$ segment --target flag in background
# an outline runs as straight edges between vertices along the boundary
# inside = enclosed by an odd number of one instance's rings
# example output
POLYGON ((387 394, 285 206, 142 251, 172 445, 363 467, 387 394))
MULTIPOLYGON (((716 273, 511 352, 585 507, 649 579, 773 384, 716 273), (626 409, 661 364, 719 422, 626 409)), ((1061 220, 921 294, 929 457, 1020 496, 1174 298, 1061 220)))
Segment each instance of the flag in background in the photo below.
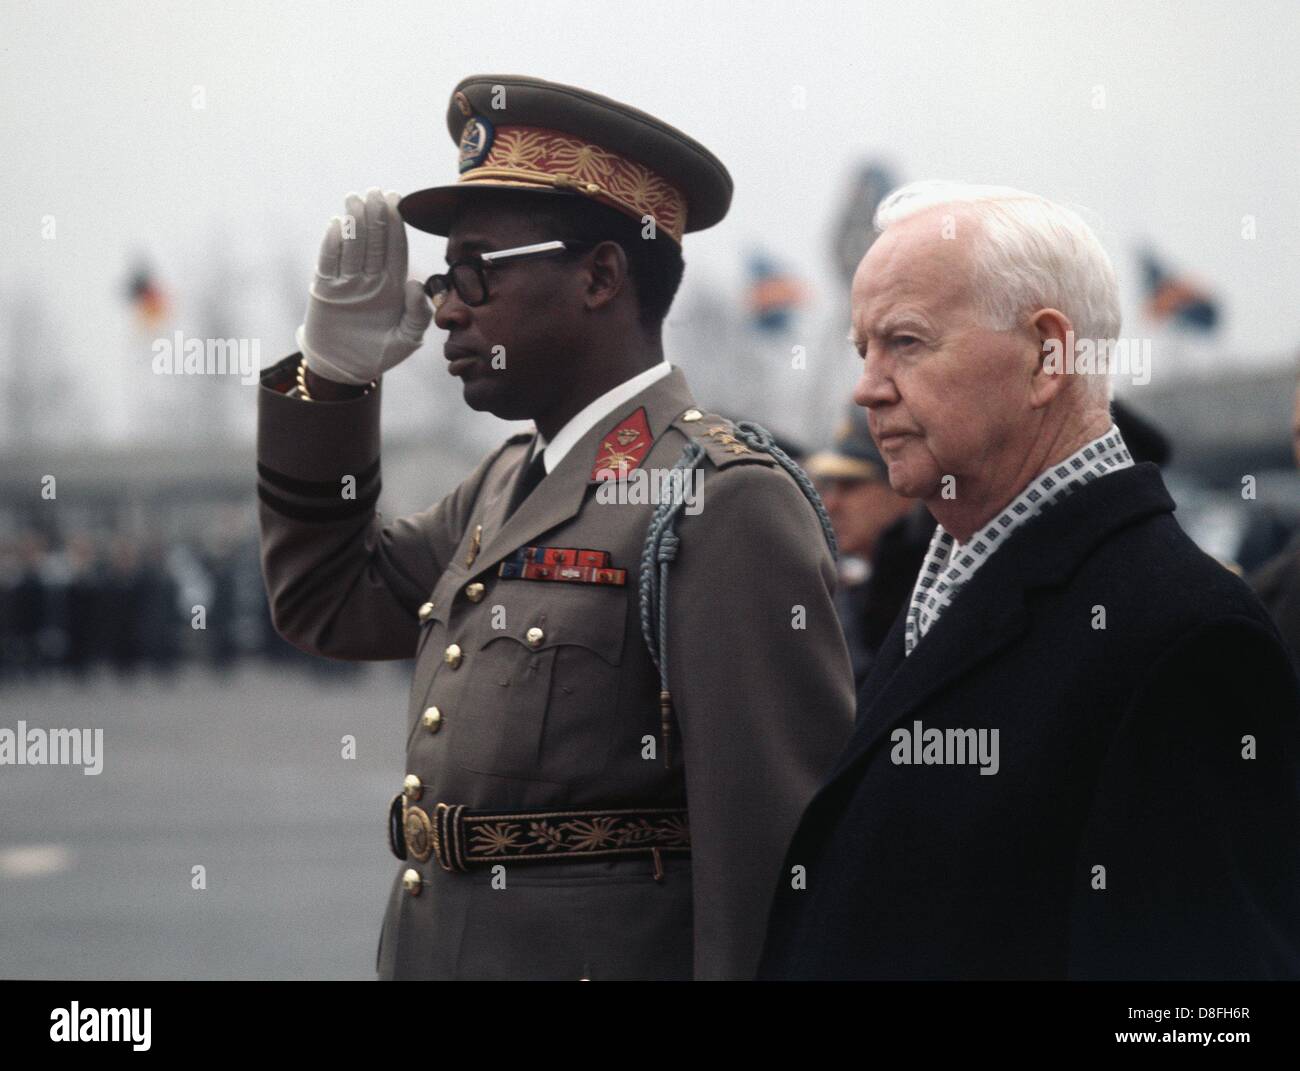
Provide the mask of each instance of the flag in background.
POLYGON ((885 196, 898 186, 898 182, 893 169, 881 162, 867 162, 859 165, 852 179, 834 231, 832 252, 835 265, 845 283, 850 283, 860 262, 876 237, 873 224, 876 209, 885 196))
POLYGON ((754 252, 748 258, 749 284, 747 294, 747 303, 753 324, 759 331, 778 332, 788 327, 794 311, 806 302, 806 289, 800 281, 778 267, 772 259, 762 252, 754 252))
POLYGON ((1203 289, 1184 278, 1169 272, 1150 250, 1140 253, 1147 297, 1146 311, 1159 322, 1170 322, 1176 326, 1196 331, 1211 331, 1217 326, 1219 313, 1218 302, 1203 289))
POLYGON ((128 287, 128 295, 130 303, 136 311, 140 326, 146 329, 152 329, 166 321, 169 311, 169 303, 166 295, 158 285, 153 274, 146 265, 142 264, 133 271, 128 287))

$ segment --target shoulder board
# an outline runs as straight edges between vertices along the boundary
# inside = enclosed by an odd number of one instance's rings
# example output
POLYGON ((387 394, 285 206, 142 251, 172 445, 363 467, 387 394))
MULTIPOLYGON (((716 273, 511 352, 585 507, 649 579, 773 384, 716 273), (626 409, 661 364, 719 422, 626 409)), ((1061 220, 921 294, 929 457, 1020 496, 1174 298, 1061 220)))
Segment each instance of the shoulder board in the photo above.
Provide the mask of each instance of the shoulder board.
POLYGON ((740 462, 755 462, 768 465, 778 464, 766 451, 752 448, 740 437, 733 421, 719 415, 705 412, 695 408, 689 408, 670 424, 689 439, 698 443, 705 450, 705 455, 715 467, 722 467, 740 462))

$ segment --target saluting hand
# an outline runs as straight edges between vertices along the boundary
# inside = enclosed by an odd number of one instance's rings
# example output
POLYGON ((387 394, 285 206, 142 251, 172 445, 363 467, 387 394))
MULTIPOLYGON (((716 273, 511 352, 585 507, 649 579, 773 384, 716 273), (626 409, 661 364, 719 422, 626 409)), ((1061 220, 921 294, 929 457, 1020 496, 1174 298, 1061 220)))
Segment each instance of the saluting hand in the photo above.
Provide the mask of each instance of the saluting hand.
POLYGON ((309 369, 317 375, 343 384, 366 385, 418 349, 434 312, 419 280, 407 277, 408 254, 404 224, 397 210, 399 194, 370 188, 364 201, 354 192, 346 197, 346 211, 355 223, 353 236, 345 238, 342 218, 333 216, 322 243, 317 268, 309 293, 305 322, 296 330, 297 343, 309 369))

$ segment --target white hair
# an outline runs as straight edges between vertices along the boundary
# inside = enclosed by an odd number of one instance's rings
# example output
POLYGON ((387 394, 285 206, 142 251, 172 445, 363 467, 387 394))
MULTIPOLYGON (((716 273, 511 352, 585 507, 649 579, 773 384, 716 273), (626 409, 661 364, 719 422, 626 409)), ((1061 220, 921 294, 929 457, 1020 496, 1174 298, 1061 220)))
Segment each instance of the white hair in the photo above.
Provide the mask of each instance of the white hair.
MULTIPOLYGON (((1026 313, 1050 306, 1069 317, 1077 339, 1114 343, 1122 324, 1118 288, 1112 263, 1092 229, 1075 211, 1043 197, 1008 187, 931 180, 909 183, 892 192, 877 207, 874 223, 879 231, 930 208, 952 205, 964 208, 981 226, 972 246, 977 300, 989 329, 1010 330, 1019 324, 1026 313)), ((1094 374, 1085 377, 1088 397, 1095 403, 1107 403, 1111 396, 1110 375, 1094 374)))

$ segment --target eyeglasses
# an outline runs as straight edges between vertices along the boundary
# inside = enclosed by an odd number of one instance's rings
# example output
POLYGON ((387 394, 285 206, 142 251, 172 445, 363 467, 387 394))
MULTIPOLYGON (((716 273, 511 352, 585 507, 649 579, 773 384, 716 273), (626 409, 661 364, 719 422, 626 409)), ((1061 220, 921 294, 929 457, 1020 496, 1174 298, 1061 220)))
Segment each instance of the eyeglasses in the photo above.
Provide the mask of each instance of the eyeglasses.
POLYGON ((475 307, 484 304, 490 296, 485 269, 500 267, 526 260, 566 254, 596 244, 591 242, 553 240, 546 242, 503 250, 486 252, 458 260, 450 264, 446 272, 432 275, 425 282, 423 288, 432 301, 435 309, 440 308, 453 288, 466 305, 475 307))

